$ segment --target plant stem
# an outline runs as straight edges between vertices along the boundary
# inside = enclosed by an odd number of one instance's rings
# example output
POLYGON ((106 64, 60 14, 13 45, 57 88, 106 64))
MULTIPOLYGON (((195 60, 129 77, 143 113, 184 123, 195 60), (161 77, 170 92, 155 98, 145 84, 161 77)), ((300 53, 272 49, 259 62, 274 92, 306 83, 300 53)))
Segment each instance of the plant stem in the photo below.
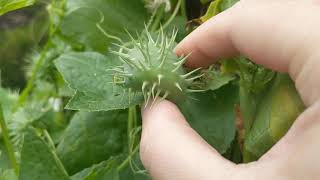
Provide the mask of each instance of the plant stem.
POLYGON ((135 129, 137 125, 136 122, 137 121, 136 106, 130 106, 128 112, 128 122, 127 126, 128 142, 128 146, 129 154, 127 158, 121 163, 117 169, 119 171, 120 171, 124 168, 129 164, 131 163, 131 159, 134 154, 139 150, 139 144, 133 149, 135 142, 135 137, 134 139, 135 133, 133 135, 133 132, 135 129))
POLYGON ((135 107, 130 107, 128 111, 128 125, 127 129, 128 139, 128 146, 130 152, 131 147, 132 133, 131 134, 133 127, 133 108, 135 107))
POLYGON ((118 166, 117 170, 120 171, 124 169, 129 163, 132 157, 136 152, 137 154, 137 152, 139 149, 139 145, 137 145, 134 149, 130 155, 129 153, 129 156, 118 166))
POLYGON ((186 6, 186 0, 182 0, 181 5, 181 12, 182 16, 186 19, 188 19, 187 15, 186 6))
POLYGON ((170 24, 176 16, 178 13, 182 3, 182 0, 178 0, 178 1, 174 10, 172 14, 165 24, 163 25, 163 29, 165 29, 169 24, 170 26, 170 24))
POLYGON ((55 149, 55 146, 53 141, 50 135, 46 129, 45 130, 44 128, 43 133, 47 140, 49 145, 50 145, 52 149, 55 149))
POLYGON ((137 127, 137 112, 136 105, 133 110, 133 115, 134 123, 134 127, 137 127))
POLYGON ((48 50, 51 46, 51 42, 49 39, 41 53, 39 58, 36 63, 34 70, 33 69, 31 77, 29 80, 25 89, 24 89, 19 97, 16 107, 14 108, 14 112, 15 111, 20 107, 24 105, 26 100, 28 97, 34 86, 35 81, 37 76, 37 74, 41 68, 42 65, 45 59, 46 55, 46 54, 48 50))
POLYGON ((97 23, 96 24, 96 28, 97 26, 98 30, 100 30, 103 35, 110 39, 116 40, 117 41, 121 43, 122 44, 123 44, 122 40, 118 37, 110 34, 105 31, 101 26, 100 24, 104 21, 97 23))
POLYGON ((165 11, 165 6, 164 4, 162 5, 156 10, 157 12, 157 13, 151 27, 150 31, 152 32, 156 31, 159 25, 163 15, 165 11))
POLYGON ((5 122, 2 106, 0 102, 0 128, 1 128, 4 140, 7 151, 11 164, 14 169, 15 172, 18 176, 19 170, 19 166, 18 166, 16 158, 14 153, 14 149, 9 137, 9 132, 6 125, 6 120, 5 122))
POLYGON ((128 138, 128 142, 129 154, 132 153, 132 149, 134 146, 136 142, 136 138, 135 137, 136 133, 133 133, 137 126, 137 113, 136 106, 133 106, 129 108, 128 117, 128 125, 127 130, 128 138))
POLYGON ((148 31, 150 27, 153 22, 154 19, 157 13, 157 10, 153 12, 147 24, 146 23, 146 28, 148 31))
MULTIPOLYGON (((13 110, 15 111, 20 107, 24 105, 26 100, 28 97, 34 86, 35 81, 37 76, 37 74, 41 68, 42 65, 45 59, 47 52, 52 45, 51 38, 55 35, 58 30, 58 28, 59 26, 51 22, 50 24, 49 31, 49 38, 44 47, 37 62, 36 63, 35 67, 32 72, 31 78, 28 81, 25 89, 24 89, 19 97, 18 101, 16 105, 13 110)), ((59 15, 59 20, 58 24, 60 24, 64 14, 66 2, 65 0, 61 0, 59 3, 60 3, 59 10, 62 10, 60 14, 59 15)), ((52 0, 52 4, 57 4, 58 2, 56 0, 52 0)))
POLYGON ((59 158, 56 153, 56 151, 54 143, 50 135, 47 130, 43 130, 43 133, 45 137, 48 141, 48 143, 52 151, 52 153, 55 159, 57 164, 61 171, 62 170, 65 174, 66 175, 70 176, 69 175, 60 159, 59 158))

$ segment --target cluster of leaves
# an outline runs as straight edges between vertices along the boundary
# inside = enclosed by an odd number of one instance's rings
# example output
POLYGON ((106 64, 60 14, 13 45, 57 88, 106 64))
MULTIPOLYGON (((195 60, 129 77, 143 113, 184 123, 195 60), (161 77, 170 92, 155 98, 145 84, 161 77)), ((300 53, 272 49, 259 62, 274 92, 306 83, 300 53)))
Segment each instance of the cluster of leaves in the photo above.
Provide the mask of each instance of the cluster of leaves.
MULTIPOLYGON (((28 82, 21 94, 0 88, 0 122, 1 128, 0 149, 0 179, 9 180, 52 180, 61 179, 72 180, 135 179, 140 180, 151 179, 142 167, 139 156, 139 142, 141 130, 139 107, 143 100, 142 96, 129 100, 128 93, 114 83, 114 75, 108 70, 122 64, 117 55, 110 53, 110 50, 117 51, 118 47, 113 43, 130 44, 130 39, 126 31, 139 37, 146 29, 152 33, 157 34, 161 28, 166 33, 172 32, 174 28, 178 28, 177 42, 185 37, 189 32, 184 25, 188 23, 186 6, 189 1, 183 0, 129 0, 89 0, 52 0, 47 7, 50 24, 47 41, 40 52, 32 56, 27 74, 28 82)), ((237 57, 230 60, 225 60, 201 72, 203 76, 193 85, 204 92, 191 93, 191 98, 177 104, 193 128, 211 145, 227 158, 237 163, 255 160, 273 146, 286 132, 298 114, 304 109, 291 80, 286 75, 273 72, 255 64, 243 57, 237 57), (283 107, 283 103, 289 104, 283 107)), ((236 3, 236 0, 202 0, 203 7, 208 7, 207 13, 196 22, 201 23, 236 3)), ((20 0, 21 6, 16 6, 9 11, 29 4, 30 1, 20 0)), ((0 12, 4 13, 8 10, 1 8, 0 12)))

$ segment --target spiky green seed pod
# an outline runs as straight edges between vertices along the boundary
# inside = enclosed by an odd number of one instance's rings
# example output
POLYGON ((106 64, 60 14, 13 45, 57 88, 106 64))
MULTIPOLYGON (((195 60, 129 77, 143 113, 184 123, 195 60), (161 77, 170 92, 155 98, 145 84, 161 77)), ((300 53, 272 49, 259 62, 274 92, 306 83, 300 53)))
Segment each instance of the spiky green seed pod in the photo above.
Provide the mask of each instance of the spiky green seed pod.
POLYGON ((186 72, 184 68, 182 67, 188 56, 182 57, 178 57, 173 53, 173 49, 176 43, 175 42, 177 31, 173 32, 171 37, 167 37, 161 30, 157 38, 155 40, 147 30, 145 35, 136 40, 130 35, 132 41, 133 47, 130 48, 122 46, 119 52, 112 52, 117 55, 123 63, 123 66, 112 69, 116 72, 115 79, 121 79, 120 82, 124 84, 125 87, 134 92, 142 92, 147 103, 151 99, 155 99, 159 97, 167 98, 176 102, 183 100, 187 97, 187 93, 196 91, 198 90, 188 89, 192 85, 193 81, 201 77, 198 73, 199 69, 194 70, 190 72, 186 72))

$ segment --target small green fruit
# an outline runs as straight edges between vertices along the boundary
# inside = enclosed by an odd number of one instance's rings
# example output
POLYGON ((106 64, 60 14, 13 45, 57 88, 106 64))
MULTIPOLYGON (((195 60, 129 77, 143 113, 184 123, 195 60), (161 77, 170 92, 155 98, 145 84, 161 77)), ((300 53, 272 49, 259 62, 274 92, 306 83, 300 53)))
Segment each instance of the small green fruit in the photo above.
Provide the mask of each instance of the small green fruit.
POLYGON ((146 30, 145 35, 136 40, 129 34, 131 38, 133 47, 120 46, 120 50, 117 52, 113 51, 114 54, 118 55, 120 60, 123 62, 123 66, 112 69, 116 72, 115 79, 120 80, 118 83, 122 84, 129 89, 129 92, 142 92, 147 103, 151 99, 157 99, 158 97, 167 98, 176 102, 183 100, 187 97, 187 93, 197 91, 193 89, 188 89, 196 79, 200 78, 202 75, 196 75, 199 70, 199 68, 187 73, 185 69, 182 67, 188 57, 178 57, 173 53, 173 49, 176 43, 175 42, 177 31, 173 32, 171 37, 169 39, 161 30, 156 40, 154 39, 150 33, 146 30))

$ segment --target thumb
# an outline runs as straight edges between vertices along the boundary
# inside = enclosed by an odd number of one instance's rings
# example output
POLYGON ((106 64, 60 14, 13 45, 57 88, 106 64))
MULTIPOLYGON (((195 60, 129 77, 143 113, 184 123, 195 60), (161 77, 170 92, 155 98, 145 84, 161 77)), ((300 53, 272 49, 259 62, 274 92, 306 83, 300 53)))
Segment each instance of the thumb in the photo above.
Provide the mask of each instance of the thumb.
POLYGON ((234 179, 230 176, 236 176, 237 172, 236 166, 222 157, 219 153, 203 140, 189 125, 176 106, 171 102, 164 100, 151 107, 144 109, 142 114, 143 120, 141 145, 141 159, 145 167, 154 179, 173 179, 177 180, 181 179, 185 180, 198 179, 217 179, 221 180, 226 179, 234 179))

